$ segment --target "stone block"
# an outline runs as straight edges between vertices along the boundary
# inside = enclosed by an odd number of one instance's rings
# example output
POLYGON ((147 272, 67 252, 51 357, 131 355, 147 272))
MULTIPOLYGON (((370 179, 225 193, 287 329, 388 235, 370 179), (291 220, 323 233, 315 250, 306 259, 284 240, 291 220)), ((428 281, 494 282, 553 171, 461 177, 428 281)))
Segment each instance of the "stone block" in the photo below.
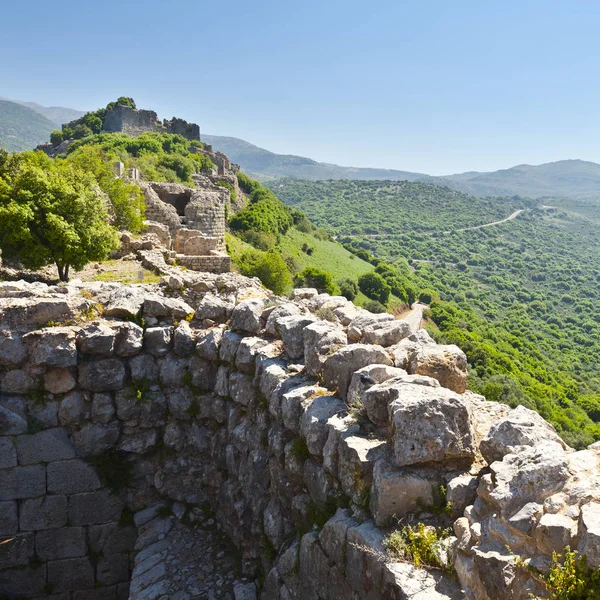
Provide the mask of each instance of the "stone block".
POLYGON ((349 527, 347 534, 346 572, 348 581, 354 591, 358 593, 358 597, 368 597, 368 590, 378 590, 380 585, 384 563, 382 559, 386 554, 383 544, 384 534, 370 520, 356 527, 349 527))
POLYGON ((0 331, 0 367, 13 368, 21 366, 26 359, 28 355, 27 347, 23 342, 20 336, 8 330, 0 331))
POLYGON ((376 344, 384 347, 388 347, 396 344, 411 334, 410 326, 406 321, 398 320, 392 321, 381 321, 367 326, 362 332, 361 342, 368 344, 376 344))
POLYGON ((144 315, 152 317, 170 317, 174 319, 183 319, 195 313, 194 309, 186 303, 180 299, 163 297, 155 294, 145 296, 143 307, 144 315))
POLYGON ((42 403, 31 402, 28 407, 30 418, 31 421, 36 424, 42 429, 46 429, 53 428, 58 426, 58 402, 56 401, 47 400, 42 403))
POLYGON ((102 357, 109 357, 113 352, 116 332, 110 327, 106 325, 90 324, 79 332, 76 341, 78 350, 84 354, 102 357))
POLYGON ((185 321, 181 321, 174 331, 173 340, 173 347, 175 355, 182 357, 187 357, 193 355, 196 345, 196 341, 189 324, 185 321))
POLYGON ((81 392, 74 391, 63 398, 58 409, 58 418, 61 425, 66 426, 78 425, 83 414, 84 402, 81 392))
MULTIPOLYGON (((117 585, 112 586, 104 587, 96 587, 92 589, 80 591, 75 591, 72 596, 73 600, 121 600, 117 585)), ((125 600, 129 599, 128 588, 124 598, 125 600)))
POLYGON ((583 505, 581 509, 580 526, 580 538, 578 550, 582 554, 586 555, 588 564, 592 569, 596 569, 600 567, 600 504, 596 502, 590 502, 583 505))
POLYGON ((219 358, 225 362, 233 362, 234 359, 242 339, 241 335, 232 331, 225 331, 222 335, 220 348, 219 351, 219 358))
POLYGON ((351 512, 347 509, 338 508, 334 516, 326 522, 319 534, 319 539, 320 543, 332 563, 343 566, 347 550, 347 532, 350 527, 356 527, 359 523, 352 517, 351 512))
POLYGON ((123 323, 119 328, 119 330, 115 338, 115 353, 121 357, 128 357, 133 356, 140 352, 143 346, 143 329, 138 325, 134 323, 123 323))
POLYGON ((124 506, 123 502, 116 496, 111 494, 108 490, 103 489, 96 491, 87 493, 75 494, 69 498, 68 515, 69 520, 72 525, 94 525, 106 523, 119 520, 124 506))
POLYGON ((219 349, 223 335, 223 330, 220 328, 212 328, 208 333, 204 335, 198 340, 195 351, 198 356, 207 360, 216 361, 219 357, 219 349))
POLYGON ((308 375, 313 376, 319 376, 322 370, 324 364, 328 357, 334 352, 347 344, 347 337, 344 331, 339 327, 327 321, 317 321, 303 328, 305 368, 308 375))
POLYGON ((155 360, 152 356, 145 354, 133 357, 129 361, 129 365, 132 382, 158 382, 159 370, 155 360))
POLYGON ((19 567, 0 571, 0 591, 5 597, 10 599, 22 598, 47 597, 45 586, 46 584, 46 565, 42 565, 35 568, 29 567, 19 567))
POLYGON ((77 382, 71 370, 72 369, 55 367, 53 368, 49 368, 44 375, 44 386, 45 390, 53 394, 65 394, 75 388, 77 382))
POLYGON ((364 506, 367 501, 373 478, 373 468, 375 462, 381 455, 386 442, 379 440, 371 440, 355 435, 351 435, 340 439, 338 450, 338 476, 343 490, 352 500, 357 505, 364 506))
POLYGON ((547 554, 552 554, 552 552, 563 552, 566 546, 573 547, 573 541, 577 535, 577 522, 574 520, 562 514, 554 514, 546 513, 541 518, 535 530, 535 538, 538 549, 547 554))
POLYGON ((453 517, 459 517, 463 514, 466 507, 474 503, 477 491, 477 478, 469 474, 466 474, 454 477, 448 482, 446 495, 447 501, 450 505, 453 517))
POLYGON ((267 345, 268 342, 260 338, 248 336, 242 339, 236 352, 235 361, 235 365, 238 370, 250 374, 255 374, 256 354, 259 349, 267 345))
POLYGON ((180 358, 170 355, 163 359, 160 369, 160 383, 164 388, 169 389, 184 385, 184 379, 190 365, 190 360, 186 358, 180 358))
POLYGON ((317 318, 311 315, 291 315, 278 318, 276 322, 276 328, 283 342, 285 353, 293 360, 304 358, 304 329, 315 322, 317 318))
POLYGON ((19 467, 8 470, 0 470, 0 500, 11 500, 37 497, 46 493, 46 468, 42 465, 36 465, 32 466, 19 467))
POLYGON ((129 580, 129 553, 119 553, 117 554, 111 554, 103 555, 98 562, 96 569, 96 577, 99 584, 105 586, 112 585, 129 580))
POLYGON ((26 500, 20 504, 19 513, 19 517, 20 529, 26 531, 33 531, 63 527, 67 524, 67 498, 64 496, 44 496, 42 497, 26 500))
POLYGON ((307 406, 300 419, 300 432, 306 439, 307 446, 311 454, 318 456, 322 454, 328 436, 327 421, 334 415, 347 410, 346 404, 339 399, 333 396, 316 396, 311 403, 307 406))
POLYGON ((84 461, 75 459, 76 460, 60 461, 51 463, 47 465, 47 488, 49 493, 62 494, 68 495, 85 492, 93 491, 101 487, 100 480, 94 468, 84 461))
POLYGON ((198 306, 196 317, 200 319, 209 319, 216 322, 224 322, 230 317, 234 307, 233 303, 227 301, 209 292, 205 294, 198 306))
POLYGON ((261 316, 264 309, 265 302, 261 299, 253 299, 240 302, 234 309, 231 318, 231 329, 251 333, 259 333, 262 327, 261 320, 261 316))
POLYGON ((124 527, 118 523, 108 523, 101 525, 94 525, 89 527, 88 531, 90 551, 106 555, 133 551, 137 536, 137 531, 135 527, 131 526, 124 527))
POLYGON ((31 361, 33 365, 51 367, 72 367, 77 365, 77 351, 75 339, 75 332, 73 328, 61 327, 49 328, 34 332, 25 335, 23 339, 31 347, 31 361))
POLYGON ((24 370, 17 369, 15 370, 10 370, 0 377, 0 391, 9 394, 28 394, 37 389, 38 384, 37 380, 24 370))
POLYGON ((112 419, 115 413, 115 408, 113 404, 112 395, 109 393, 96 393, 93 395, 92 408, 92 419, 94 423, 107 425, 112 419))
POLYGON ((12 438, 8 437, 0 437, 0 469, 5 469, 15 467, 17 464, 17 457, 16 448, 12 438))
POLYGON ((73 434, 73 442, 75 446, 77 455, 85 457, 98 454, 113 447, 116 443, 119 437, 119 425, 104 426, 97 424, 89 424, 73 434))
MULTIPOLYGON (((11 536, 5 539, 0 539, 0 570, 13 567, 22 567, 27 566, 34 555, 34 533, 20 533, 11 536)), ((3 591, 0 587, 0 593, 3 591)))
POLYGON ((216 363, 195 356, 190 363, 189 371, 191 374, 191 383, 194 388, 203 391, 212 391, 215 385, 217 370, 218 368, 216 363))
POLYGON ((24 400, 18 396, 8 396, 0 393, 0 435, 18 435, 26 433, 28 428, 25 405, 24 400))
POLYGON ((122 361, 118 359, 104 359, 80 364, 79 369, 79 386, 83 389, 98 392, 112 391, 121 389, 125 383, 125 369, 122 361))
POLYGON ((16 501, 2 501, 0 504, 0 536, 7 536, 16 533, 18 529, 18 510, 16 501))
POLYGON ((173 339, 173 327, 150 327, 145 330, 144 339, 144 349, 153 356, 160 357, 166 356, 171 348, 173 339))
POLYGON ((80 590, 85 590, 94 586, 94 569, 89 558, 72 558, 54 561, 47 563, 48 574, 47 576, 49 585, 54 592, 58 592, 80 590))
POLYGON ((28 435, 24 435, 17 437, 17 452, 20 465, 26 465, 70 459, 75 457, 75 451, 66 431, 61 428, 56 428, 37 432, 39 433, 28 435))
POLYGON ((247 406, 254 398, 256 394, 253 384, 252 377, 246 374, 235 371, 229 376, 229 383, 228 388, 230 397, 237 403, 247 406))
POLYGON ((69 558, 85 557, 87 550, 85 527, 63 527, 63 528, 40 531, 36 532, 35 537, 35 548, 37 557, 43 562, 69 558))

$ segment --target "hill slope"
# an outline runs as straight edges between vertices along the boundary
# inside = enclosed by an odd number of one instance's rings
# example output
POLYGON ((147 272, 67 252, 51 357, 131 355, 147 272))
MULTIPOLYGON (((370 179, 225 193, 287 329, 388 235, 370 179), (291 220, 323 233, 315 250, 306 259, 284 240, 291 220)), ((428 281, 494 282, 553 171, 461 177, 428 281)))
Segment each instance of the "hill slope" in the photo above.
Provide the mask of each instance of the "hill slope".
POLYGON ((45 117, 54 123, 60 128, 63 124, 82 117, 86 112, 66 107, 58 107, 54 106, 50 107, 44 106, 34 102, 28 102, 3 98, 0 97, 0 100, 5 100, 16 103, 31 109, 45 117))
POLYGON ((48 141, 50 134, 56 127, 55 123, 28 107, 12 102, 0 100, 0 146, 11 152, 18 151, 30 150, 40 143, 48 141))

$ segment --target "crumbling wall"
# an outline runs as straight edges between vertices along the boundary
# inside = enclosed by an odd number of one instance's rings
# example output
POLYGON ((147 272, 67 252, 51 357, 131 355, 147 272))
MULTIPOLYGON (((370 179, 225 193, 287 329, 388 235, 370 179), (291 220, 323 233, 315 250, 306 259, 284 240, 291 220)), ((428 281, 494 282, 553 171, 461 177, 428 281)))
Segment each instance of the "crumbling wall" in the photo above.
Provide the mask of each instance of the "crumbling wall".
MULTIPOLYGON (((514 410, 465 391, 467 359, 456 346, 437 346, 425 332, 413 333, 405 322, 358 309, 346 299, 297 289, 292 302, 269 296, 253 281, 233 275, 171 273, 161 287, 73 283, 62 289, 26 284, 0 284, 0 491, 4 510, 0 516, 0 596, 44 597, 63 589, 77 598, 100 597, 91 594, 124 594, 125 563, 133 547, 143 547, 127 517, 161 500, 194 506, 208 504, 241 553, 246 574, 264 573, 263 599, 462 599, 461 587, 442 573, 384 560, 383 536, 396 519, 414 515, 430 525, 438 522, 433 510, 440 485, 446 487, 457 535, 449 540, 461 585, 468 599, 520 599, 546 594, 532 565, 542 569, 557 544, 568 542, 585 552, 594 567, 600 555, 596 516, 600 498, 599 447, 574 453, 538 415, 522 408, 514 410), (38 328, 53 301, 62 302, 69 324, 38 328), (103 320, 89 322, 87 305, 102 304, 103 320), (112 493, 107 484, 122 482, 112 493), (326 311, 332 322, 317 318, 326 311)), ((142 567, 133 570, 135 598, 158 598, 160 569, 149 582, 142 567)))

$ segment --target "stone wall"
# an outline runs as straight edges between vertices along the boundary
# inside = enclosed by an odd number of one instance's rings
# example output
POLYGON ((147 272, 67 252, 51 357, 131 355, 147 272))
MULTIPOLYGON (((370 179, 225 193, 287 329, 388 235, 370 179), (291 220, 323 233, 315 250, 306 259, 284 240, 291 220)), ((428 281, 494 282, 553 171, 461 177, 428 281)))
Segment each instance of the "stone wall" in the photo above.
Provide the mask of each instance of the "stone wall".
MULTIPOLYGON (((137 537, 129 515, 142 524, 144 510, 161 502, 185 507, 210 506, 241 554, 244 571, 262 581, 261 596, 264 600, 455 599, 520 599, 546 594, 534 566, 543 571, 553 549, 568 543, 586 552, 593 567, 600 559, 598 527, 600 447, 574 453, 537 414, 522 408, 512 410, 466 391, 466 358, 456 346, 437 346, 425 332, 412 333, 407 323, 358 309, 345 299, 298 289, 292 301, 269 296, 253 281, 230 274, 214 276, 173 271, 159 287, 73 282, 66 287, 0 283, 0 490, 3 506, 0 526, 0 594, 9 597, 104 598, 125 597, 132 547, 150 558, 145 532, 137 537), (438 571, 428 571, 386 559, 382 539, 399 518, 418 519, 433 526, 449 522, 433 512, 440 486, 446 487, 457 535, 449 540, 460 584, 438 571), (43 328, 40 312, 56 298, 64 302, 66 324, 43 328), (102 305, 103 320, 88 322, 81 301, 102 305), (319 319, 325 311, 333 321, 319 319)), ((131 599, 161 598, 166 586, 160 567, 149 570, 136 558, 131 599)))

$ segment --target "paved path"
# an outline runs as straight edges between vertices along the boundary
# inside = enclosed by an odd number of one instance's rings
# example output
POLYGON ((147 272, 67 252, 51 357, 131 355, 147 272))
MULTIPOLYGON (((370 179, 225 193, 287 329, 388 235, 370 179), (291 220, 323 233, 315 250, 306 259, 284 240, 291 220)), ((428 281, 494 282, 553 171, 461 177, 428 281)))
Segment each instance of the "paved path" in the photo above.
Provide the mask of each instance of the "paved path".
POLYGON ((403 320, 409 323, 411 330, 413 333, 417 331, 421 328, 422 319, 423 315, 423 310, 428 308, 428 305, 422 304, 417 302, 413 304, 412 309, 403 314, 399 316, 399 319, 403 320))
MULTIPOLYGON (((456 231, 461 232, 473 230, 490 227, 510 221, 514 220, 518 216, 526 209, 520 209, 515 211, 508 217, 502 220, 497 221, 481 225, 464 228, 455 230, 456 231)), ((445 233, 448 234, 452 232, 448 231, 445 233)))

